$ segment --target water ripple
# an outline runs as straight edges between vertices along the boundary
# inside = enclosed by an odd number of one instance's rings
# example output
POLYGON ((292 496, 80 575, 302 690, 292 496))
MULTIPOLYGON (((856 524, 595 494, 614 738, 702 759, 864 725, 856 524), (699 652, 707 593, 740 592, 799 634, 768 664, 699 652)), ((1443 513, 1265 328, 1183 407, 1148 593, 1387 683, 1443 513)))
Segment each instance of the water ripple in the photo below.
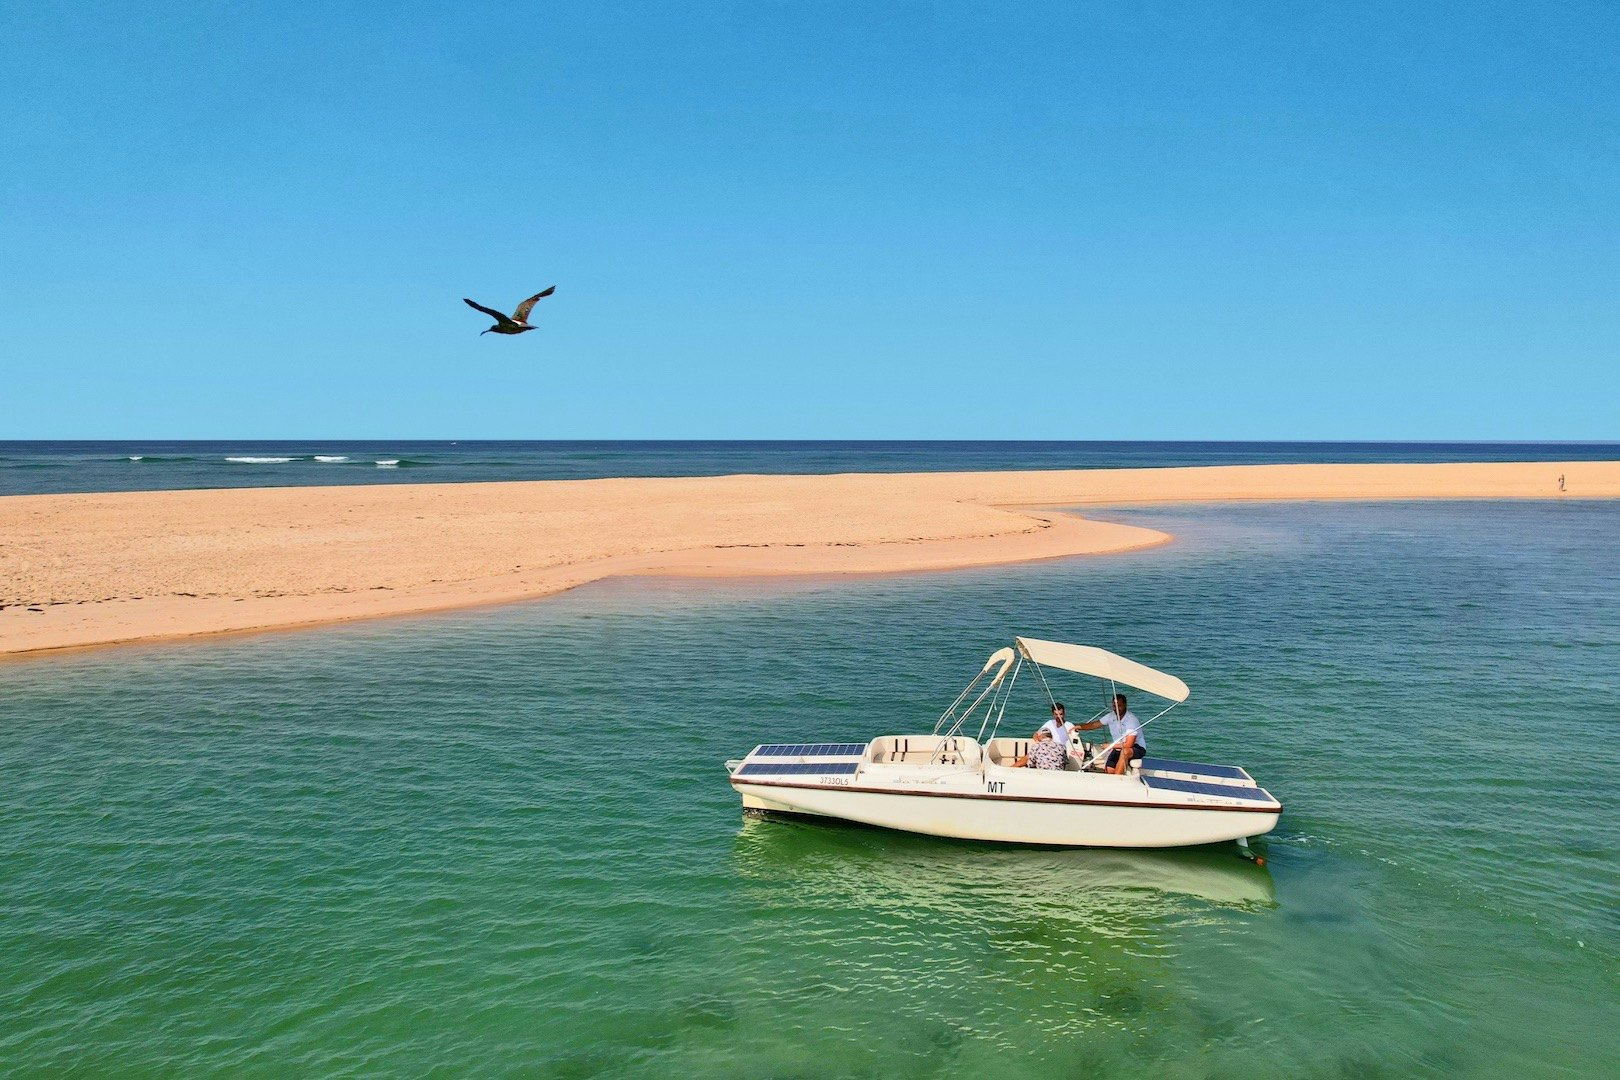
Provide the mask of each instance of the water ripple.
MULTIPOLYGON (((1620 917, 1615 802, 1620 746, 1611 736, 1620 610, 1615 507, 1418 504, 1121 510, 1116 516, 1178 533, 1179 544, 1135 555, 919 578, 737 585, 620 581, 537 605, 295 634, 67 657, 0 670, 7 726, 0 791, 0 1068, 16 1072, 240 1074, 517 1073, 545 1076, 1501 1075, 1595 1074, 1617 1059, 1620 917), (1160 738, 1179 755, 1244 762, 1290 807, 1260 869, 1220 849, 1187 852, 1021 851, 844 828, 743 820, 718 764, 778 729, 834 742, 929 722, 950 691, 1010 631, 1107 643, 1188 676, 1194 701, 1165 720, 1160 738)), ((1034 727, 1043 711, 1032 696, 1007 721, 1034 727)))

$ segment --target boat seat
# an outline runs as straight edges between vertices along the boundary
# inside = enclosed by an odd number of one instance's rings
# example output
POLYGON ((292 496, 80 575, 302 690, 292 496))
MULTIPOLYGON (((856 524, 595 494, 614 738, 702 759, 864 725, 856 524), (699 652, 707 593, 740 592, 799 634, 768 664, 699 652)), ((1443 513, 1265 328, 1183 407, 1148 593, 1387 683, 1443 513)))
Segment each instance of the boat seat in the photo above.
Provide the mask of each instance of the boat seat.
POLYGON ((879 752, 874 757, 874 763, 886 763, 897 764, 904 763, 925 764, 932 763, 937 764, 958 765, 962 763, 959 753, 953 751, 940 755, 931 750, 900 750, 902 751, 879 752))
POLYGON ((1001 763, 1010 766, 1020 757, 1027 757, 1034 740, 1026 739, 1014 740, 1011 754, 1001 763))

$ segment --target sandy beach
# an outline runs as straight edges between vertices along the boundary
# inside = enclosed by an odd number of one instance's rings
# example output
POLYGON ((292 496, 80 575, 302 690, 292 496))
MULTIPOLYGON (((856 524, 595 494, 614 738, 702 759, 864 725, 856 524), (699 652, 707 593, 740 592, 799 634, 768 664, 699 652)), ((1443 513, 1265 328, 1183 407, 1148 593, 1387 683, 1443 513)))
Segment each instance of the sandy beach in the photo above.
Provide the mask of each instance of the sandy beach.
POLYGON ((1164 533, 1089 518, 1059 509, 1102 505, 1269 500, 1620 497, 1620 462, 1242 466, 1119 470, 639 479, 15 496, 0 499, 0 655, 222 633, 277 629, 536 598, 614 575, 706 575, 865 574, 949 569, 1132 550, 1168 542, 1164 533))

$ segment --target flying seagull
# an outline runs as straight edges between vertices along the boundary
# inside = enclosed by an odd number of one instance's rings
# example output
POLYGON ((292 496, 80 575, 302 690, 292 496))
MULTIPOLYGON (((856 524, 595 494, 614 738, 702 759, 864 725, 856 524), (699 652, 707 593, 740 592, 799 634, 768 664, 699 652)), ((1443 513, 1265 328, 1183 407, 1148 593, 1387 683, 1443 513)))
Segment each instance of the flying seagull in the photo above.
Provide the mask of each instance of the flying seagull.
POLYGON ((519 304, 511 317, 466 298, 464 302, 471 307, 495 319, 496 325, 484 331, 480 335, 491 332, 508 335, 516 335, 536 328, 527 321, 532 309, 539 299, 552 295, 556 289, 554 285, 526 299, 519 304))

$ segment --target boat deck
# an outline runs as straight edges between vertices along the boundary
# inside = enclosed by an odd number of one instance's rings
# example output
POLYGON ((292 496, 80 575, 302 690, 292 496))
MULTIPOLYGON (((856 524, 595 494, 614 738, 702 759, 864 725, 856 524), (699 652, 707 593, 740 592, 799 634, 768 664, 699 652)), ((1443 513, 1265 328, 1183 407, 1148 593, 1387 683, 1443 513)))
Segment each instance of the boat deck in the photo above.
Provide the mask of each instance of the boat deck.
POLYGON ((1246 784, 1223 784, 1181 780, 1145 773, 1140 778, 1150 790, 1167 791, 1251 800, 1258 802, 1273 803, 1277 801, 1270 793, 1259 787, 1246 784))
POLYGON ((816 743, 814 744, 766 744, 757 748, 750 756, 755 757, 841 758, 848 757, 861 758, 867 747, 867 743, 816 743))
POLYGON ((859 759, 847 761, 836 761, 777 763, 748 760, 738 768, 734 775, 748 777, 828 775, 852 776, 860 766, 859 759))
POLYGON ((1234 780, 1253 783, 1252 777, 1241 767, 1181 761, 1167 758, 1146 757, 1141 760, 1142 771, 1173 774, 1190 778, 1205 779, 1234 780))

